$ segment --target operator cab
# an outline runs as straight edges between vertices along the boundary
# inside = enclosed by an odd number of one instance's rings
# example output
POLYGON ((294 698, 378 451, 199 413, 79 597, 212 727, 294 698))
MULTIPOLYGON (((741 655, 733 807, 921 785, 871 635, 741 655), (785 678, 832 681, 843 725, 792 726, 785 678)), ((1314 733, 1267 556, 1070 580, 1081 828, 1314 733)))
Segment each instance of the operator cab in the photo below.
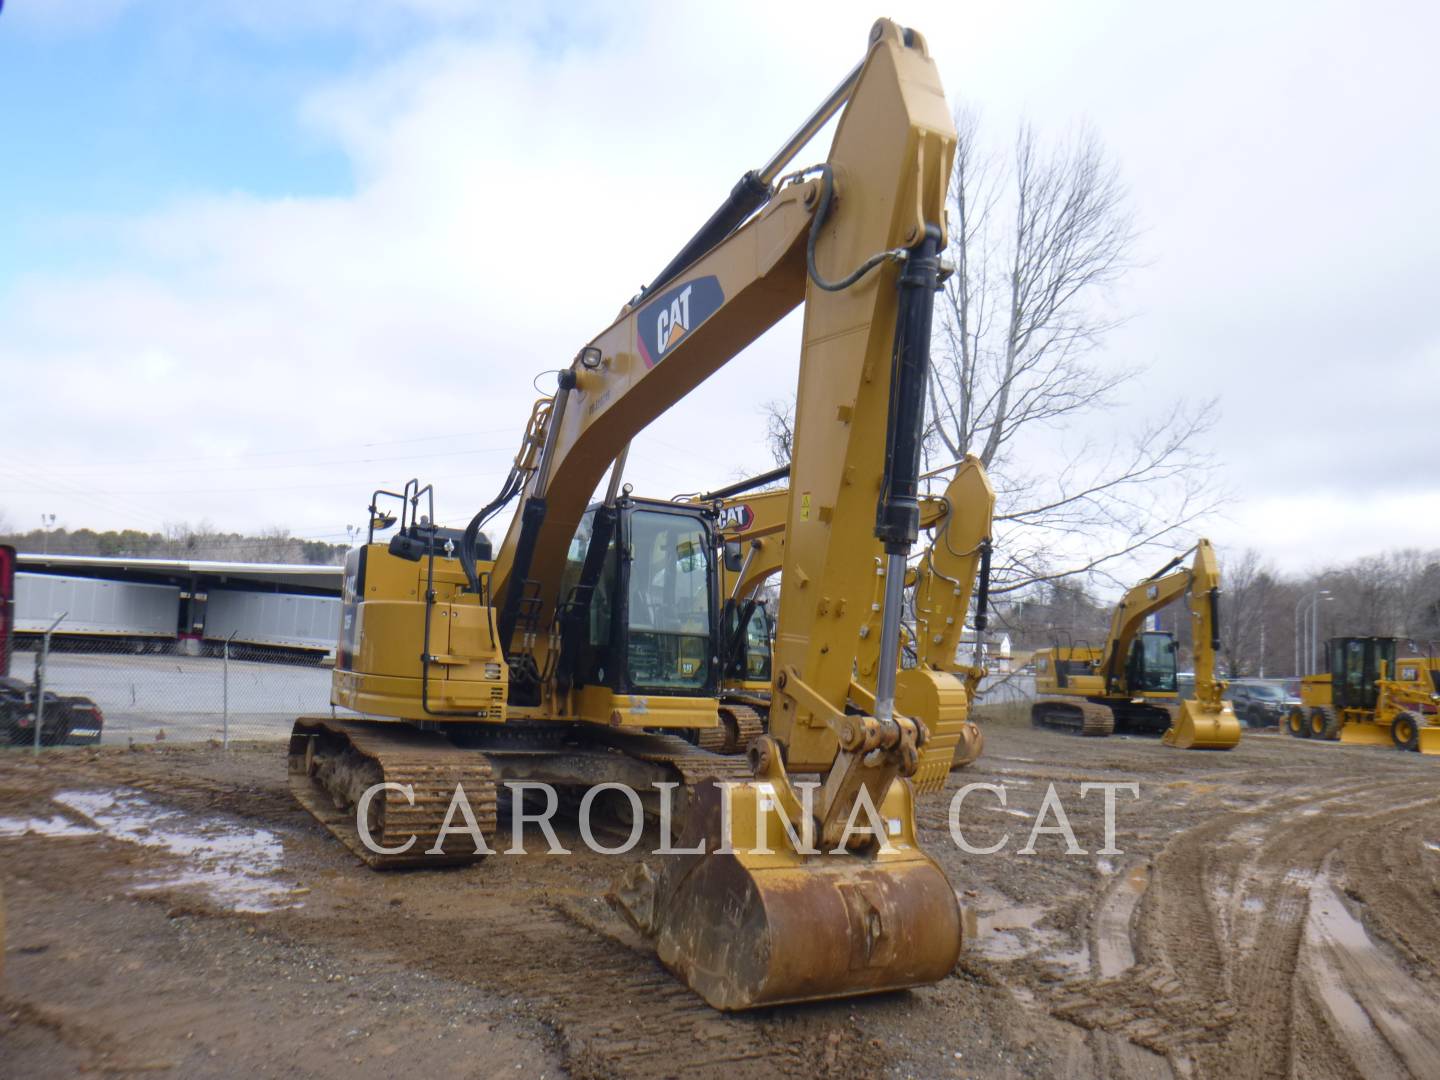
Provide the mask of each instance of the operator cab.
POLYGON ((730 681, 770 683, 771 678, 772 645, 772 623, 765 601, 756 599, 740 602, 732 599, 726 601, 724 608, 724 678, 730 681))
POLYGON ((707 507, 624 497, 615 504, 613 526, 606 521, 607 507, 593 506, 585 513, 571 541, 561 579, 562 621, 569 625, 563 639, 561 662, 572 685, 603 685, 620 694, 714 696, 719 682, 716 659, 718 579, 716 573, 713 513, 707 507), (603 558, 590 550, 598 541, 605 544, 603 558))
POLYGON ((1129 693, 1178 694, 1177 664, 1176 659, 1178 646, 1171 633, 1163 631, 1144 631, 1137 635, 1132 643, 1126 667, 1126 679, 1129 693))
POLYGON ((1395 669, 1396 639, 1388 637, 1336 637, 1327 641, 1326 658, 1332 681, 1331 693, 1334 706, 1339 709, 1373 710, 1377 705, 1379 690, 1376 682, 1382 677, 1381 664, 1392 678, 1395 669))

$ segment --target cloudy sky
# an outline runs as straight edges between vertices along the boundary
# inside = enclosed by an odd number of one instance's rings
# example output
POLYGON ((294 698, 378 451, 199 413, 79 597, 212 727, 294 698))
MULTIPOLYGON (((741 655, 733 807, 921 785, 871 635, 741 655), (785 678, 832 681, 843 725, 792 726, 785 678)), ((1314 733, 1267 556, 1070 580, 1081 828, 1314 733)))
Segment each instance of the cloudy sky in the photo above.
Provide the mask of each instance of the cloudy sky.
MULTIPOLYGON (((437 482, 441 519, 459 523, 499 488, 543 371, 564 365, 691 233, 745 169, 761 164, 862 53, 875 5, 707 4, 468 3, 463 0, 9 0, 0 18, 0 508, 10 528, 31 528, 48 512, 68 527, 156 529, 181 520, 343 541, 372 490, 417 475, 437 482)), ((952 100, 979 108, 987 129, 1004 140, 1022 117, 1056 137, 1088 122, 1119 161, 1142 227, 1144 263, 1123 290, 1131 321, 1106 341, 1103 363, 1146 369, 1118 409, 1088 423, 1122 429, 1181 397, 1220 399, 1212 444, 1234 501, 1205 530, 1222 545, 1257 545, 1289 570, 1396 546, 1440 547, 1440 478, 1433 469, 1440 339, 1434 320, 1440 225, 1432 200, 1440 164, 1433 49, 1440 18, 1430 4, 1062 2, 893 3, 885 14, 925 31, 952 100)), ((793 387, 799 327, 789 319, 638 440, 627 474, 641 492, 671 495, 769 466, 761 404, 793 387)))

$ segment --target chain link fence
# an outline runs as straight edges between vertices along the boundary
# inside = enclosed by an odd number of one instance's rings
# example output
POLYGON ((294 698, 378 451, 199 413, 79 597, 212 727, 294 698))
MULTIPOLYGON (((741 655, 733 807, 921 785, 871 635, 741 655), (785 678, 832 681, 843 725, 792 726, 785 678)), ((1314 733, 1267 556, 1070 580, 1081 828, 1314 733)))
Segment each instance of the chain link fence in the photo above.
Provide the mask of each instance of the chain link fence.
MULTIPOLYGON (((63 620, 56 626, 47 651, 44 634, 24 635, 15 644, 11 665, 12 684, 23 688, 23 702, 17 694, 0 700, 0 746, 32 746, 38 715, 41 745, 94 743, 113 745, 153 742, 193 742, 245 740, 284 740, 297 716, 330 711, 331 669, 316 657, 219 642, 142 641, 65 635, 63 620), (37 691, 43 668, 44 706, 37 691), (181 651, 188 643, 199 654, 190 656, 181 651)), ((1034 676, 1018 673, 989 675, 982 683, 977 705, 1005 705, 1034 699, 1034 676)))
POLYGON ((142 642, 65 636, 63 621, 56 629, 46 650, 44 635, 25 636, 16 642, 11 660, 12 688, 19 688, 0 715, 0 744, 32 746, 38 715, 41 745, 94 743, 91 732, 98 729, 100 745, 174 741, 187 742, 285 739, 297 715, 328 712, 332 671, 312 658, 220 643, 195 643, 199 655, 184 655, 179 642, 142 642))

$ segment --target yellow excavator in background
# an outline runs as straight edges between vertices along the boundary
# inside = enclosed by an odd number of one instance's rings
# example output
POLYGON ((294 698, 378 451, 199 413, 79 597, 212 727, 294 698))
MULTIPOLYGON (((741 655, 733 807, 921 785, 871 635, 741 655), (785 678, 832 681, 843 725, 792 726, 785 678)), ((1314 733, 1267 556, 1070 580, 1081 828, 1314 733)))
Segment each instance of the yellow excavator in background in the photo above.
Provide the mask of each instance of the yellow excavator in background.
MULTIPOLYGON (((919 528, 934 532, 930 543, 906 578, 915 624, 913 641, 902 631, 902 647, 914 661, 903 666, 897 653, 896 703, 902 711, 923 721, 931 735, 921 755, 921 768, 914 779, 919 793, 941 790, 951 769, 973 763, 984 749, 982 731, 967 718, 985 669, 981 666, 956 663, 966 615, 979 578, 976 626, 983 633, 987 620, 989 540, 995 495, 979 459, 972 455, 957 463, 954 476, 942 494, 919 497, 919 528)), ((769 709, 770 621, 767 604, 760 594, 766 582, 782 568, 789 489, 752 490, 785 479, 789 468, 780 469, 691 499, 717 503, 725 549, 722 579, 725 603, 721 718, 724 730, 699 743, 725 753, 747 746, 769 709)), ((878 679, 880 634, 873 615, 881 609, 878 596, 856 647, 856 684, 873 695, 878 679)), ((882 553, 877 544, 875 558, 879 566, 882 553)))
POLYGON ((480 833, 495 826, 495 780, 529 780, 585 788, 606 780, 641 788, 679 781, 687 792, 679 850, 656 869, 640 863, 614 894, 628 917, 653 939, 660 960, 715 1008, 734 1009, 883 991, 935 982, 952 972, 962 942, 957 892, 917 841, 913 786, 927 731, 896 707, 896 667, 880 663, 873 692, 854 681, 855 649, 879 591, 879 656, 897 654, 907 556, 919 535, 919 466, 934 298, 941 281, 947 187, 957 134, 924 37, 884 19, 874 25, 865 57, 765 167, 743 176, 730 197, 662 272, 560 374, 557 393, 535 404, 510 476, 497 497, 459 532, 435 526, 432 489, 413 483, 400 493, 398 520, 372 498, 372 535, 347 561, 332 702, 351 712, 297 719, 290 745, 291 787, 305 806, 373 867, 477 861, 472 836, 443 829, 455 788, 464 785, 480 833), (709 507, 634 498, 620 484, 626 449, 639 432, 790 311, 804 303, 796 422, 767 734, 755 740, 746 759, 711 754, 670 732, 715 728, 720 704, 718 536, 709 507), (826 162, 782 176, 797 152, 839 113, 826 162), (505 540, 493 552, 481 529, 503 506, 519 501, 505 540), (399 525, 388 544, 375 541, 375 528, 399 525), (820 776, 818 788, 791 783, 795 774, 820 776), (586 509, 609 470, 603 500, 586 509))
POLYGON ((1116 730, 1128 733, 1162 732, 1165 744, 1184 749, 1230 749, 1240 741, 1240 726, 1229 703, 1223 700, 1225 685, 1216 675, 1216 654, 1220 646, 1219 571, 1212 544, 1201 538, 1192 550, 1196 556, 1191 567, 1177 570, 1189 552, 1182 553, 1156 573, 1128 591, 1114 611, 1104 649, 1074 644, 1036 651, 1034 658, 1037 697, 1032 706, 1032 722, 1037 726, 1076 732, 1089 736, 1107 736, 1116 730), (1147 617, 1183 596, 1187 599, 1194 634, 1195 699, 1179 699, 1176 669, 1177 642, 1169 632, 1142 630, 1147 617))

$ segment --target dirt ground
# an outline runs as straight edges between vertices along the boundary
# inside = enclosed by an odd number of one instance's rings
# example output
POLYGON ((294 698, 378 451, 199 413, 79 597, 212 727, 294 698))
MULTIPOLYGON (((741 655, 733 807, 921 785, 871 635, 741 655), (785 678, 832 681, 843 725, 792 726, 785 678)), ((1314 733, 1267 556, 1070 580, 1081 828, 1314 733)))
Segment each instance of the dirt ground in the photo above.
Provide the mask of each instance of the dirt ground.
POLYGON ((0 1075, 315 1076, 664 1076, 1271 1077, 1440 1077, 1440 788, 1440 760, 1252 733, 1229 754, 1172 751, 1149 739, 1083 740, 997 720, 988 723, 986 755, 919 806, 923 840, 962 897, 972 935, 953 975, 936 986, 864 999, 727 1016, 713 1012, 672 979, 602 900, 630 859, 586 853, 572 822, 558 831, 575 855, 496 856, 468 869, 380 873, 368 872, 292 803, 280 745, 221 751, 212 747, 79 750, 0 756, 0 880, 8 916, 0 1014, 0 1075), (1019 854, 1051 783, 1086 854, 1068 854, 1062 835, 1039 835, 1035 855, 1019 854), (946 823, 954 791, 971 781, 1006 785, 1006 806, 987 790, 968 795, 957 818, 971 847, 1009 841, 999 854, 967 855, 955 846, 946 823), (1103 795, 1079 796, 1083 782, 1138 783, 1138 798, 1117 798, 1115 854, 1103 854, 1103 795))

